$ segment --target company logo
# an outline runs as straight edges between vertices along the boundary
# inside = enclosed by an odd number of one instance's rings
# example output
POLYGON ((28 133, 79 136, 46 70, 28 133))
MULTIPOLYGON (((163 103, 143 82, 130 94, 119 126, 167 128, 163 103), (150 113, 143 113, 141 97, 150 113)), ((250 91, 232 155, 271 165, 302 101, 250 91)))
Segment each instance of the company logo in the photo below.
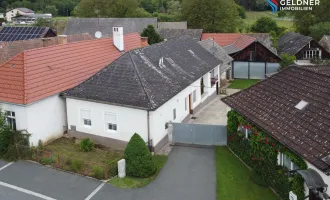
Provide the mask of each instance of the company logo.
POLYGON ((267 0, 269 5, 271 8, 273 13, 276 13, 277 11, 288 10, 313 10, 313 6, 319 6, 320 4, 320 0, 267 0))
POLYGON ((278 9, 279 4, 278 4, 277 0, 268 0, 269 5, 271 8, 273 13, 275 13, 279 10, 278 9))

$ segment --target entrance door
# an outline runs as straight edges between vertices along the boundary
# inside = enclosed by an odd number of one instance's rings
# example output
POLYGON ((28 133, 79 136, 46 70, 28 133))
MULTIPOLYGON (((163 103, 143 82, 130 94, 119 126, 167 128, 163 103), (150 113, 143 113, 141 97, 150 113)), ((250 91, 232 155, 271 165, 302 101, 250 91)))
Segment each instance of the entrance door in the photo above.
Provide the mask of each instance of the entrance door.
POLYGON ((189 113, 192 114, 193 114, 192 105, 191 101, 192 103, 191 94, 189 94, 188 102, 189 100, 188 105, 189 103, 189 113))

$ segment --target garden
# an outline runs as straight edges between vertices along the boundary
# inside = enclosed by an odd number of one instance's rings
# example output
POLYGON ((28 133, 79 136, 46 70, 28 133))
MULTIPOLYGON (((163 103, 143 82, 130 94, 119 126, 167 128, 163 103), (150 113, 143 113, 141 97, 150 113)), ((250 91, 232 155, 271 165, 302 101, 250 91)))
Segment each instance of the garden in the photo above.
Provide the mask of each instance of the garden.
POLYGON ((228 88, 235 89, 245 89, 259 82, 261 80, 251 79, 235 79, 231 81, 229 86, 228 87, 228 88))

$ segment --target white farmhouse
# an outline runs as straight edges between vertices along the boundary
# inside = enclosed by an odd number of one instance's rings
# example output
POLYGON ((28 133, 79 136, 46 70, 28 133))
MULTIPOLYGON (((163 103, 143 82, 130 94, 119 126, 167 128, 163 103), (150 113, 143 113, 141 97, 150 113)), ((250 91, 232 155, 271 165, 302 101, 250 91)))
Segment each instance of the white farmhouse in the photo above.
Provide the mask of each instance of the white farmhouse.
POLYGON ((18 15, 22 15, 35 14, 35 12, 34 11, 27 8, 17 8, 7 11, 5 17, 8 22, 12 22, 12 17, 16 17, 18 15))
POLYGON ((188 120, 192 114, 215 97, 219 81, 212 82, 212 80, 219 80, 220 65, 221 61, 214 56, 194 40, 187 37, 178 38, 127 52, 111 64, 80 85, 63 93, 66 100, 69 135, 79 138, 90 138, 98 142, 111 147, 123 149, 133 134, 138 133, 157 153, 168 141, 166 123, 171 122, 182 122, 188 120))

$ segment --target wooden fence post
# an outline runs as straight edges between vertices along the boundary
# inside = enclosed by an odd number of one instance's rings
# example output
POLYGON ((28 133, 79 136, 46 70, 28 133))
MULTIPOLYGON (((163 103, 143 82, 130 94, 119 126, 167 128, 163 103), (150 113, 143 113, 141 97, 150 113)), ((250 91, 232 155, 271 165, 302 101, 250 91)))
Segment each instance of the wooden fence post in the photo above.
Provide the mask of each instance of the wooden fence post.
POLYGON ((108 178, 108 165, 105 165, 104 170, 104 177, 106 181, 108 178))

